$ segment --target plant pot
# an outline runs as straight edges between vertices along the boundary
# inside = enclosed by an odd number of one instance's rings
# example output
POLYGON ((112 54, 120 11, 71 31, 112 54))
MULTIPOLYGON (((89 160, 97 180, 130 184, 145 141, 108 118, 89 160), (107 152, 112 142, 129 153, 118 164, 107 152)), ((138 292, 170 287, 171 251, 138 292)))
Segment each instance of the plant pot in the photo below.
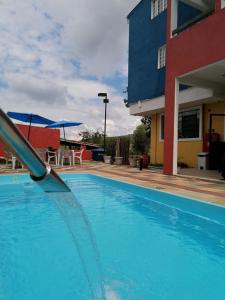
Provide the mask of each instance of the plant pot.
POLYGON ((104 155, 104 161, 106 164, 110 164, 111 162, 111 156, 104 155))
POLYGON ((137 158, 135 157, 129 157, 129 163, 131 167, 136 167, 137 165, 137 158))
POLYGON ((145 153, 144 155, 143 153, 143 168, 147 168, 150 163, 150 156, 145 153))
POLYGON ((115 157, 115 164, 118 165, 122 165, 123 159, 123 157, 115 157))

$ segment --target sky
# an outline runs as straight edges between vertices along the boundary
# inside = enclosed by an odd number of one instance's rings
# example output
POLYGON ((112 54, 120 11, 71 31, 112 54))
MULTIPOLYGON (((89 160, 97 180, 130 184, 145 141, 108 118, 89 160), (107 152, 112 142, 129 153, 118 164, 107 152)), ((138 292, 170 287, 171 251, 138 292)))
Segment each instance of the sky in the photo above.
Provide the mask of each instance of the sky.
POLYGON ((138 117, 130 115, 122 100, 127 97, 123 92, 127 86, 128 36, 128 26, 126 17, 139 1, 135 0, 24 0, 17 1, 12 0, 0 0, 0 107, 6 111, 15 111, 40 114, 55 121, 64 120, 72 120, 82 122, 81 126, 66 129, 68 138, 77 138, 79 131, 88 130, 103 130, 104 124, 104 105, 101 98, 96 97, 99 92, 106 92, 110 101, 107 113, 107 135, 113 136, 131 133, 140 121, 138 117))

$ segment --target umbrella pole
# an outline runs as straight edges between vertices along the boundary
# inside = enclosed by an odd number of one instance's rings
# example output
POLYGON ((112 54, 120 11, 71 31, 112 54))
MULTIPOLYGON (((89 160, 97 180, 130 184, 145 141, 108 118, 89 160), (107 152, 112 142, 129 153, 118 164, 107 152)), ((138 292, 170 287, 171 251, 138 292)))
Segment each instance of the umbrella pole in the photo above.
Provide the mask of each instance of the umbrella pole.
POLYGON ((29 142, 30 133, 32 120, 32 115, 31 115, 29 127, 28 132, 28 137, 27 138, 29 142))
POLYGON ((63 124, 63 128, 64 138, 65 141, 65 128, 63 124))

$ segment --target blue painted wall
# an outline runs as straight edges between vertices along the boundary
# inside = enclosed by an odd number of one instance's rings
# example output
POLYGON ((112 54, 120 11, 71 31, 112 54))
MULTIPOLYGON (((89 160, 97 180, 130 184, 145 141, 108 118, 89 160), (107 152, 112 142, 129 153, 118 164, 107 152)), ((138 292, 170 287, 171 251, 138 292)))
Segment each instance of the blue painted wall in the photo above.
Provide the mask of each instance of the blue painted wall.
POLYGON ((151 0, 142 0, 131 13, 128 17, 129 19, 129 52, 128 75, 128 99, 129 103, 140 100, 153 98, 164 94, 165 78, 165 68, 159 70, 157 69, 158 59, 158 48, 166 43, 166 11, 165 11, 151 21, 151 0))
MULTIPOLYGON (((158 62, 158 48, 166 43, 166 11, 163 12, 155 18, 151 20, 151 0, 142 0, 128 16, 129 22, 129 51, 128 74, 128 102, 133 103, 142 100, 158 97, 165 94, 165 68, 159 69, 157 68, 158 62)), ((199 12, 183 3, 179 3, 178 24, 179 26, 194 16, 199 12)))

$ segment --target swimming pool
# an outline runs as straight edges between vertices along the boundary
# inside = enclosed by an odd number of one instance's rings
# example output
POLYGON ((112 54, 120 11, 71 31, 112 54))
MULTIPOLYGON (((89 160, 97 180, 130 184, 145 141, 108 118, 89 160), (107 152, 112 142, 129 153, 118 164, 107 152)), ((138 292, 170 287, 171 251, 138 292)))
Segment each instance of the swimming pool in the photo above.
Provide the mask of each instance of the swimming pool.
MULTIPOLYGON (((217 300, 225 298, 225 208, 189 199, 104 178, 86 174, 74 175, 62 175, 82 205, 91 223, 100 255, 106 293, 109 300, 173 300, 177 299, 188 300, 217 300)), ((83 273, 79 258, 74 248, 69 232, 55 206, 39 188, 36 184, 31 182, 27 175, 0 176, 0 300, 7 300, 87 300, 91 299, 86 279, 83 273)))

